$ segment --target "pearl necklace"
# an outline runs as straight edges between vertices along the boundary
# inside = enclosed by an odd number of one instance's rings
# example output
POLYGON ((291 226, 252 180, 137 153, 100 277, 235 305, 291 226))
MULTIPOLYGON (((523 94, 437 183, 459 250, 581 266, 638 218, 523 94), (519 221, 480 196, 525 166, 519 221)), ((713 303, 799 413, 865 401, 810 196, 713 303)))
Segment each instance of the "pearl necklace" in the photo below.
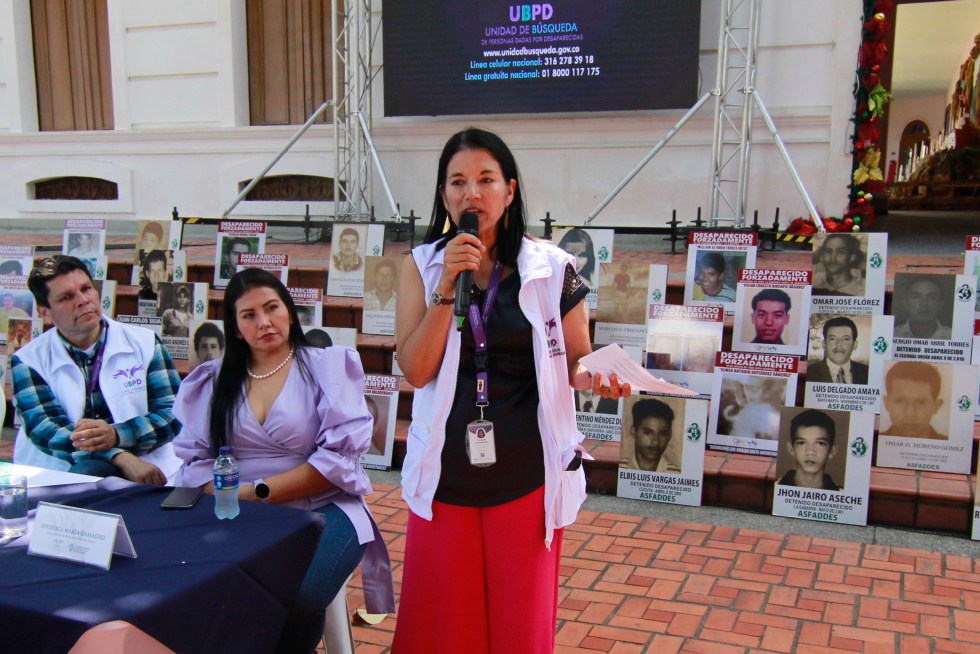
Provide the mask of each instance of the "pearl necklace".
POLYGON ((252 372, 250 368, 246 365, 246 370, 249 377, 259 380, 268 378, 274 375, 286 365, 294 355, 294 349, 292 346, 289 352, 283 361, 270 371, 263 374, 256 374, 252 372))

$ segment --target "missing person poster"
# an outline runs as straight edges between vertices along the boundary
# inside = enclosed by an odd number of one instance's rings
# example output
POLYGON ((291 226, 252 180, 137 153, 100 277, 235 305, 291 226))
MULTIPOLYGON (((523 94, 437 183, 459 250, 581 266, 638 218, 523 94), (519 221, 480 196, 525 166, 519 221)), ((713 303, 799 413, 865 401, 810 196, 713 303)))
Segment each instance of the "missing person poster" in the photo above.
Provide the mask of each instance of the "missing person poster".
POLYGON ((384 224, 333 223, 327 284, 327 292, 328 296, 353 297, 362 297, 364 292, 365 274, 365 256, 379 256, 383 254, 384 224))
POLYGON ((284 285, 288 285, 288 266, 289 258, 287 254, 251 253, 244 253, 238 256, 237 271, 247 268, 257 268, 271 273, 277 277, 284 285))
POLYGON ((287 289, 295 304, 300 321, 301 327, 320 327, 323 323, 322 315, 323 311, 323 301, 322 289, 316 288, 307 288, 289 287, 287 289))
POLYGON ((893 316, 859 314, 815 313, 810 315, 805 397, 804 406, 811 408, 878 413, 880 410, 883 362, 891 358, 892 346, 893 316))
POLYGON ((208 287, 207 283, 178 283, 162 282, 159 286, 157 309, 156 315, 161 318, 161 332, 164 343, 174 359, 188 359, 190 346, 190 325, 193 320, 203 320, 207 318, 208 287))
POLYGON ((31 245, 0 245, 0 276, 8 275, 23 276, 28 276, 33 267, 34 259, 35 247, 31 245))
POLYGON ((681 387, 706 395, 711 395, 716 352, 721 351, 724 322, 724 308, 719 305, 671 305, 659 304, 649 306, 644 364, 654 375, 681 387))
POLYGON ((736 288, 740 269, 755 269, 758 244, 758 234, 754 232, 712 231, 690 231, 688 237, 688 252, 684 305, 711 304, 722 305, 729 316, 735 312, 736 288))
POLYGON ((776 467, 777 479, 773 495, 773 515, 819 521, 866 526, 873 444, 874 414, 784 406, 780 413, 780 444, 776 467))
POLYGON ((604 263, 600 265, 598 303, 595 328, 595 342, 602 345, 616 343, 621 346, 629 346, 642 349, 646 341, 646 319, 648 307, 648 289, 650 268, 648 264, 604 263))
POLYGON ((366 261, 366 269, 364 281, 362 324, 362 332, 366 334, 387 335, 393 336, 395 332, 395 308, 397 300, 398 276, 402 256, 367 256, 366 261))
POLYGON ((266 223, 261 221, 231 221, 223 220, 219 222, 216 245, 214 288, 225 288, 229 280, 237 271, 240 255, 245 254, 264 253, 266 236, 266 223))
POLYGON ((0 275, 0 337, 6 338, 8 326, 8 320, 12 318, 32 318, 37 316, 34 297, 27 286, 27 277, 23 275, 10 274, 8 275, 0 275))
POLYGON ((712 417, 707 444, 712 449, 749 454, 776 455, 778 448, 779 413, 782 406, 795 406, 799 360, 797 356, 736 352, 719 352, 716 357, 711 407, 712 417))
POLYGON ((10 318, 8 321, 8 328, 6 337, 6 353, 8 361, 11 356, 35 338, 39 337, 43 330, 43 323, 41 319, 33 318, 10 318))
POLYGON ((43 331, 43 320, 36 318, 9 318, 6 336, 5 356, 3 358, 3 365, 0 365, 0 386, 13 382, 10 373, 10 363, 11 357, 32 340, 39 337, 43 331))
POLYGON ((706 399, 657 396, 640 394, 624 399, 624 426, 617 486, 617 496, 621 497, 700 507, 702 496, 705 438, 707 433, 708 403, 706 399))
POLYGON ((374 421, 370 447, 365 454, 361 456, 361 464, 367 468, 387 470, 391 468, 394 437, 397 417, 397 408, 399 393, 399 378, 388 375, 365 374, 364 393, 365 401, 374 421))
POLYGON ((884 393, 879 424, 877 466, 969 474, 971 465, 975 412, 978 384, 978 367, 974 365, 892 360, 884 364, 884 393))
POLYGON ((969 363, 971 354, 977 278, 971 275, 895 273, 892 309, 895 317, 894 340, 894 359, 930 361, 942 363, 969 363))
POLYGON ((224 355, 225 339, 223 328, 223 321, 195 319, 190 320, 189 329, 191 336, 190 349, 188 355, 188 373, 202 363, 220 358, 224 355))
MULTIPOLYGON (((973 276, 980 279, 980 236, 968 236, 966 245, 965 254, 964 274, 973 276)), ((975 318, 980 319, 980 293, 977 293, 975 304, 975 318)), ((980 289, 980 282, 976 288, 980 289)))
POLYGON ((614 252, 614 229, 587 229, 575 227, 555 229, 552 233, 552 241, 559 247, 575 257, 576 271, 584 283, 590 290, 586 298, 590 309, 596 310, 598 306, 598 296, 600 264, 612 262, 614 252))
POLYGON ((813 249, 812 268, 813 272, 812 309, 814 313, 830 313, 879 315, 884 313, 887 259, 887 233, 818 233, 813 236, 813 249))
MULTIPOLYGON (((597 440, 619 442, 622 431, 622 419, 621 414, 622 400, 598 396, 594 395, 591 388, 585 390, 575 391, 575 398, 576 420, 578 429, 585 437, 597 440)), ((598 349, 599 346, 594 345, 593 349, 598 349)))
POLYGON ((735 316, 731 349, 738 351, 783 354, 805 354, 810 303, 811 271, 759 269, 743 269, 739 273, 735 316))
POLYGON ((181 250, 183 222, 168 220, 142 220, 137 222, 137 230, 135 244, 135 261, 139 261, 140 251, 165 250, 181 250))
POLYGON ((153 250, 140 252, 141 263, 133 268, 134 285, 138 285, 138 315, 155 316, 159 297, 160 283, 181 283, 186 282, 187 267, 186 262, 186 252, 179 250, 153 250))
POLYGON ((64 224, 62 253, 68 255, 82 259, 92 258, 104 255, 105 250, 106 221, 102 219, 67 219, 64 224))

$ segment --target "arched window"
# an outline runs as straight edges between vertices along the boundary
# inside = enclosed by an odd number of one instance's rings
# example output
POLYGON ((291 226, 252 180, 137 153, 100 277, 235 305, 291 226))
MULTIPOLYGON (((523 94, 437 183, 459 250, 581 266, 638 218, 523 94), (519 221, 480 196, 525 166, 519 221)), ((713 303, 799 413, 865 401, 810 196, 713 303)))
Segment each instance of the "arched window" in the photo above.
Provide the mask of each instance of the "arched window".
POLYGON ((930 131, 926 123, 920 120, 913 120, 907 124, 903 130, 899 146, 899 160, 902 165, 906 165, 911 161, 912 157, 913 147, 919 147, 920 143, 928 142, 930 138, 930 131))

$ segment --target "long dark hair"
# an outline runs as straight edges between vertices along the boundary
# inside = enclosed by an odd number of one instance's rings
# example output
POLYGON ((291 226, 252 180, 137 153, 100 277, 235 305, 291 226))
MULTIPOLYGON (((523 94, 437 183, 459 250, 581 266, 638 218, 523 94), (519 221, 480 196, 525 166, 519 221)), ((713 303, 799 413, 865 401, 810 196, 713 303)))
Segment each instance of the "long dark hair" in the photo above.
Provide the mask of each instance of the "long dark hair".
POLYGON ((301 374, 308 380, 312 378, 302 350, 309 345, 303 333, 294 301, 281 281, 269 271, 249 268, 236 273, 230 280, 225 291, 223 307, 223 320, 226 345, 212 396, 210 418, 210 443, 216 457, 219 447, 232 444, 232 435, 235 431, 236 415, 245 399, 244 386, 247 376, 246 368, 251 356, 251 349, 246 341, 238 336, 236 301, 252 288, 265 287, 273 289, 288 310, 291 321, 288 339, 295 352, 295 364, 299 366, 301 374))
POLYGON ((457 225, 453 223, 444 204, 441 192, 445 187, 448 165, 453 156, 461 150, 487 150, 498 163, 506 182, 516 181, 513 199, 507 211, 507 220, 498 221, 497 258, 505 265, 516 267, 518 254, 527 229, 525 204, 522 193, 522 185, 516 161, 511 151, 499 136, 486 130, 470 127, 453 135, 446 143, 439 160, 431 221, 423 243, 439 242, 440 249, 457 234, 457 225))

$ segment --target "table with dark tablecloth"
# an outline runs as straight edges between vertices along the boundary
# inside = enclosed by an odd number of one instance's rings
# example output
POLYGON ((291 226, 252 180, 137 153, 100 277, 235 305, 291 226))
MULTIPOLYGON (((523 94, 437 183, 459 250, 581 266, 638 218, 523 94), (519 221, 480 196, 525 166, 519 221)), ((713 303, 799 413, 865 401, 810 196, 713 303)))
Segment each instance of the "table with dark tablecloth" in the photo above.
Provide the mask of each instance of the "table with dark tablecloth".
POLYGON ((287 508, 247 502, 241 503, 241 513, 235 520, 218 520, 214 515, 212 498, 206 495, 190 510, 162 510, 159 505, 171 489, 139 485, 112 478, 97 483, 30 489, 31 521, 40 500, 122 515, 137 552, 136 560, 114 555, 110 570, 29 555, 26 551, 31 533, 0 548, 0 648, 5 652, 67 652, 89 627, 118 619, 129 622, 177 652, 239 653, 272 651, 292 601, 312 560, 323 526, 321 515, 287 508))

